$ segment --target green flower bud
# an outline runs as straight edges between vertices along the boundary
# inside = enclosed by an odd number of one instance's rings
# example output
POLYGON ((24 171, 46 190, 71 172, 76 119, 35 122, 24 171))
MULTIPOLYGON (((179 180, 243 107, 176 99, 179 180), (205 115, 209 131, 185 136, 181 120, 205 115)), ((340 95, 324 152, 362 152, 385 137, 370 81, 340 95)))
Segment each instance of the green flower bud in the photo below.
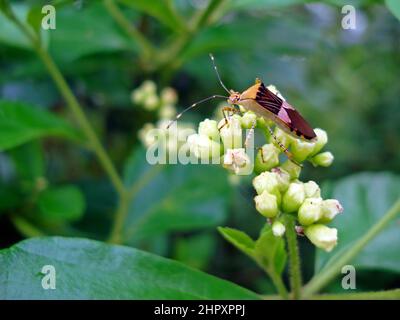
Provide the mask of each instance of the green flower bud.
POLYGON ((249 174, 251 173, 253 168, 252 165, 251 161, 249 157, 246 153, 244 148, 240 148, 238 149, 228 149, 226 153, 223 158, 223 167, 228 169, 233 172, 237 175, 242 175, 249 174))
POLYGON ((307 198, 300 207, 298 213, 298 219, 300 224, 304 226, 307 226, 312 224, 318 221, 322 216, 322 199, 320 198, 307 198))
POLYGON ((325 152, 318 154, 312 158, 311 157, 311 161, 314 166, 318 166, 327 167, 331 165, 334 159, 334 157, 332 153, 328 151, 326 152, 325 152))
POLYGON ((323 130, 319 128, 315 128, 314 131, 317 137, 317 139, 315 143, 314 144, 314 148, 311 154, 311 156, 315 155, 326 145, 328 141, 328 137, 326 131, 323 130))
POLYGON ((208 161, 211 157, 211 159, 215 159, 220 157, 220 151, 221 149, 220 144, 210 139, 208 136, 196 134, 193 134, 188 137, 187 142, 189 144, 190 152, 197 158, 203 161, 208 161))
POLYGON ((257 172, 260 172, 269 170, 279 165, 279 159, 280 149, 279 149, 272 144, 266 144, 258 150, 255 161, 255 168, 257 172))
POLYGON ((278 182, 278 188, 280 192, 284 192, 288 189, 290 182, 290 177, 289 173, 282 169, 278 168, 274 168, 270 171, 276 175, 276 178, 278 182))
POLYGON ((146 80, 141 84, 140 89, 141 90, 147 95, 155 95, 156 91, 156 85, 153 81, 149 80, 146 80))
POLYGON ((220 137, 219 132, 217 125, 217 122, 214 120, 205 119, 204 121, 200 122, 198 130, 200 135, 204 135, 209 137, 211 139, 218 142, 220 141, 220 137))
POLYGON ((305 228, 304 233, 315 246, 329 252, 337 245, 337 228, 330 228, 322 224, 315 224, 305 228))
POLYGON ((301 167, 289 160, 287 160, 279 167, 289 173, 290 176, 292 180, 297 179, 299 178, 301 171, 301 167))
POLYGON ((242 128, 247 129, 253 128, 254 124, 257 124, 257 115, 250 111, 246 111, 248 112, 245 112, 241 119, 241 122, 242 128))
POLYGON ((135 104, 139 104, 143 103, 143 102, 145 98, 145 94, 142 90, 138 89, 131 91, 131 101, 135 104))
POLYGON ((313 181, 309 181, 306 183, 304 183, 305 193, 307 198, 320 198, 321 196, 320 188, 319 187, 317 183, 313 181))
POLYGON ((176 109, 173 105, 167 104, 164 105, 163 104, 159 111, 159 115, 160 119, 166 119, 168 120, 173 119, 176 113, 176 109))
POLYGON ((144 101, 143 104, 144 109, 151 111, 156 110, 159 106, 159 101, 160 103, 158 96, 154 94, 153 94, 146 96, 144 101))
POLYGON ((294 157, 294 159, 300 162, 304 161, 313 151, 316 143, 303 141, 300 139, 293 139, 293 141, 291 144, 291 151, 294 157))
POLYGON ((277 178, 275 174, 267 171, 268 172, 263 172, 259 175, 254 178, 253 181, 253 186, 258 194, 260 194, 264 192, 264 191, 268 191, 270 193, 275 193, 275 191, 279 191, 278 188, 278 182, 277 178))
POLYGON ((277 141, 278 140, 284 147, 289 148, 289 147, 294 139, 291 137, 278 127, 275 127, 274 133, 274 137, 272 136, 270 136, 269 142, 274 144, 274 145, 280 149, 280 147, 277 141))
POLYGON ((162 100, 163 104, 166 104, 173 105, 177 103, 177 95, 176 91, 172 88, 171 87, 167 87, 162 90, 160 95, 162 100))
POLYGON ((220 131, 220 135, 224 145, 225 150, 230 149, 236 149, 242 147, 242 132, 240 116, 235 116, 235 115, 229 118, 227 123, 221 129, 221 126, 225 123, 225 119, 222 119, 218 126, 221 130, 220 131))
POLYGON ((262 215, 266 217, 271 218, 275 217, 278 213, 278 205, 276 196, 272 194, 268 193, 268 191, 265 191, 261 194, 256 196, 254 199, 257 211, 259 211, 262 215))
POLYGON ((277 220, 278 221, 274 221, 272 225, 272 231, 274 235, 274 236, 278 237, 282 237, 284 234, 286 229, 284 224, 281 222, 277 220))
POLYGON ((322 202, 321 207, 322 205, 322 219, 320 219, 321 224, 322 223, 328 223, 332 221, 335 217, 338 214, 343 212, 343 208, 338 200, 334 199, 327 199, 322 202))
POLYGON ((298 210, 305 199, 305 194, 304 187, 303 183, 297 182, 292 182, 289 186, 287 191, 286 192, 283 196, 282 203, 282 207, 283 211, 287 213, 294 212, 298 210))

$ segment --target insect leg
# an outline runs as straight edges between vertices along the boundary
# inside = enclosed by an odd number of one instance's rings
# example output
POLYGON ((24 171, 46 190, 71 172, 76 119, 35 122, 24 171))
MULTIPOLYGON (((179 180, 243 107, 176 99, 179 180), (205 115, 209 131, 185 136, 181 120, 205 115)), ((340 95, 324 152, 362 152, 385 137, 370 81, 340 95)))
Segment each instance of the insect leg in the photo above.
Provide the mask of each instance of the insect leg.
POLYGON ((224 119, 224 124, 219 127, 218 130, 220 131, 224 126, 228 124, 228 117, 227 119, 226 112, 228 112, 237 113, 238 111, 238 110, 232 107, 224 107, 222 108, 222 112, 224 119))
MULTIPOLYGON (((249 131, 249 132, 246 137, 244 145, 246 149, 247 147, 247 145, 250 138, 254 132, 254 130, 257 124, 257 121, 255 120, 252 125, 249 131)), ((264 160, 263 161, 264 163, 264 160)))
POLYGON ((302 167, 302 165, 295 160, 294 159, 292 154, 277 138, 270 127, 268 125, 268 129, 271 135, 274 139, 283 152, 284 152, 291 162, 292 162, 300 167, 302 167))

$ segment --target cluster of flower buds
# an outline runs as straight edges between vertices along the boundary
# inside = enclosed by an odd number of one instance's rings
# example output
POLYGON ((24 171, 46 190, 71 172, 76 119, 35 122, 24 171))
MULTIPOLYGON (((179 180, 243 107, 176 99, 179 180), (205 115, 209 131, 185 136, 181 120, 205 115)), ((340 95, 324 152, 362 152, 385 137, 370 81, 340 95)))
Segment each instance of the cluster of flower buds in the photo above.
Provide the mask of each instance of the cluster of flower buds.
MULTIPOLYGON (((299 180, 301 168, 298 164, 308 161, 315 166, 329 167, 335 159, 330 151, 321 151, 328 141, 327 133, 323 130, 318 128, 314 130, 317 136, 316 142, 310 142, 295 138, 275 126, 272 136, 267 128, 275 125, 271 122, 260 117, 250 111, 242 110, 242 115, 234 114, 219 121, 207 119, 200 123, 198 132, 188 137, 188 143, 192 152, 201 159, 220 159, 220 163, 231 172, 237 175, 250 174, 254 173, 258 174, 253 180, 253 185, 257 193, 254 199, 257 211, 268 219, 272 225, 273 235, 282 236, 285 232, 285 215, 295 216, 297 224, 296 229, 298 233, 307 237, 314 245, 327 251, 331 251, 337 243, 337 229, 325 226, 343 209, 338 200, 332 199, 322 199, 320 189, 317 183, 313 181, 303 182, 299 180), (253 132, 248 130, 255 128, 261 129, 267 138, 268 143, 257 149, 254 162, 249 154, 245 142, 253 132), (284 159, 282 145, 289 149, 293 159, 280 162, 284 159)), ((270 86, 269 89, 279 94, 274 87, 270 86)))
POLYGON ((160 119, 171 119, 175 116, 176 112, 177 94, 175 90, 171 87, 167 87, 162 89, 159 95, 157 93, 157 87, 155 83, 150 80, 145 80, 139 87, 132 91, 131 96, 131 101, 136 105, 140 106, 144 109, 148 111, 157 111, 160 119))

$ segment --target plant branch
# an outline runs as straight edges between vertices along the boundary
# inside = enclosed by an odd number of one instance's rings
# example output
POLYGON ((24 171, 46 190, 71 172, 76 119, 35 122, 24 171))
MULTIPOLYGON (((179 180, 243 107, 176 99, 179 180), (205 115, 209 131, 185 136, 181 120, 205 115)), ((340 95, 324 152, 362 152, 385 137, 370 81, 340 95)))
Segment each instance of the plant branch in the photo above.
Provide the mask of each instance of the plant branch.
POLYGON ((268 274, 276 288, 280 296, 284 299, 288 299, 289 297, 289 295, 285 285, 282 280, 281 276, 274 272, 269 272, 271 271, 267 270, 264 269, 267 274, 268 274))
POLYGON ((328 267, 324 270, 312 278, 310 282, 305 286, 303 291, 304 297, 308 297, 317 292, 327 284, 339 274, 342 267, 354 258, 372 239, 384 229, 391 220, 393 220, 400 211, 400 197, 395 203, 379 221, 375 225, 371 227, 367 233, 363 236, 350 248, 344 253, 334 262, 328 267))
POLYGON ((289 264, 290 282, 293 298, 294 299, 301 299, 301 289, 302 283, 300 258, 298 245, 297 240, 297 235, 295 229, 295 222, 293 218, 287 215, 286 222, 286 233, 285 231, 286 236, 289 255, 289 264))
POLYGON ((124 15, 114 0, 104 0, 103 2, 105 7, 108 11, 110 15, 115 21, 138 45, 142 51, 144 56, 148 59, 154 54, 155 50, 151 43, 138 31, 135 27, 124 15))

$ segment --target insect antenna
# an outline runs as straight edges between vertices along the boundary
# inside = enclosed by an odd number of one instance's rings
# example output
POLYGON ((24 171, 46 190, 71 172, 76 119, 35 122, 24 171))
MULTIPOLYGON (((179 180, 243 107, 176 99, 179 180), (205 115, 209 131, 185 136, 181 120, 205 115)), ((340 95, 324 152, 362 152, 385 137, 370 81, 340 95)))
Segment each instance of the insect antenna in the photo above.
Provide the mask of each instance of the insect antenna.
POLYGON ((228 94, 232 94, 231 93, 227 88, 222 81, 220 76, 216 65, 215 62, 214 56, 211 53, 209 54, 213 65, 213 67, 215 71, 219 81, 221 85, 225 90, 228 94))
POLYGON ((177 115, 175 119, 170 122, 167 127, 167 129, 182 116, 185 112, 194 108, 198 105, 205 102, 213 99, 218 98, 228 99, 229 98, 221 95, 212 95, 212 96, 205 98, 197 102, 192 104, 192 105, 185 109, 177 115))

